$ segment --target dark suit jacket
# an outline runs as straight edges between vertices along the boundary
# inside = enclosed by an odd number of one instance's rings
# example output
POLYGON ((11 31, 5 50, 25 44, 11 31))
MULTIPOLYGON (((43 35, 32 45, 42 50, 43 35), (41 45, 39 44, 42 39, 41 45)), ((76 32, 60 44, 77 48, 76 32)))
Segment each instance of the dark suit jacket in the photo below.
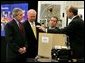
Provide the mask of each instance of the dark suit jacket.
MULTIPOLYGON (((28 41, 28 56, 29 58, 33 58, 36 57, 36 56, 38 52, 38 36, 39 30, 40 29, 36 28, 37 40, 35 37, 31 27, 29 22, 27 21, 26 21, 22 24, 24 24, 25 31, 26 33, 26 37, 28 41)), ((37 25, 41 25, 39 23, 35 23, 37 25)))
POLYGON ((16 20, 14 20, 10 21, 10 22, 6 24, 5 28, 6 36, 7 48, 6 46, 7 51, 6 49, 7 59, 10 60, 11 60, 18 57, 18 55, 20 55, 19 51, 18 53, 19 48, 24 46, 27 47, 27 42, 24 35, 23 37, 20 33, 19 28, 16 22, 14 21, 16 20))
POLYGON ((76 17, 70 22, 68 26, 63 29, 60 30, 60 33, 64 33, 68 35, 69 36, 69 40, 71 48, 72 49, 74 58, 77 58, 84 57, 84 21, 78 16, 76 17))
POLYGON ((47 27, 47 33, 57 33, 55 32, 61 30, 57 27, 54 29, 49 29, 49 27, 47 27))

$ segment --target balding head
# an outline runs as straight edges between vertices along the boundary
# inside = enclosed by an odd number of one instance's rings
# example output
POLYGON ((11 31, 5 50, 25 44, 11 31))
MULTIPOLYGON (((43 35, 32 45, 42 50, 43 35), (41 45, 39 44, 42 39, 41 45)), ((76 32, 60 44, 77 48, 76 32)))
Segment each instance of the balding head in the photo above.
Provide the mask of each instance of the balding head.
POLYGON ((34 9, 30 9, 30 11, 29 9, 27 13, 28 21, 32 22, 36 20, 36 11, 34 9))
POLYGON ((67 8, 67 17, 71 19, 72 19, 72 17, 77 15, 78 13, 78 8, 71 6, 67 8))
POLYGON ((30 13, 35 14, 36 14, 36 11, 34 9, 30 9, 29 11, 28 9, 27 15, 32 14, 30 13))

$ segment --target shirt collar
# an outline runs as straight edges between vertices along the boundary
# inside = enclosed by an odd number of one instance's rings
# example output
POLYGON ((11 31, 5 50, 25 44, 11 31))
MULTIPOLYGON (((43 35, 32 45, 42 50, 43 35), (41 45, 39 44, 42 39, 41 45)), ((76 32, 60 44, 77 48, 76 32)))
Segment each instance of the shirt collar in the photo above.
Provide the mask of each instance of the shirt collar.
POLYGON ((78 15, 74 16, 73 16, 71 20, 72 20, 78 15))
POLYGON ((14 18, 13 18, 17 24, 19 27, 19 23, 18 20, 17 20, 14 18))
POLYGON ((30 22, 29 20, 29 22, 31 26, 35 26, 35 22, 30 22))
POLYGON ((49 27, 49 29, 55 29, 57 27, 49 27))

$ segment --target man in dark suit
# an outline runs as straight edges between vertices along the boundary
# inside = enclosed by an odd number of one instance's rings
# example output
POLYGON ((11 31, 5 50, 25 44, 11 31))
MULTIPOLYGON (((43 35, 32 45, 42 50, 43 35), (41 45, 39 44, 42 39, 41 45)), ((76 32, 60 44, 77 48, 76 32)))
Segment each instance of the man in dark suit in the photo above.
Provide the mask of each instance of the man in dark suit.
POLYGON ((67 17, 71 19, 72 20, 67 27, 66 27, 62 29, 61 29, 59 33, 64 33, 68 35, 69 37, 70 46, 73 53, 72 54, 72 58, 76 58, 81 59, 79 58, 84 58, 84 21, 77 15, 78 13, 78 9, 74 7, 71 7, 67 9, 67 17))
POLYGON ((27 46, 27 42, 26 42, 24 28, 21 22, 20 24, 21 19, 22 21, 23 15, 23 10, 19 8, 14 8, 12 12, 13 20, 7 23, 5 27, 6 37, 7 46, 6 49, 6 61, 9 62, 16 62, 20 61, 18 62, 22 61, 20 62, 25 61, 25 55, 27 46))
POLYGON ((45 27, 47 26, 43 24, 38 28, 42 31, 41 32, 53 33, 57 33, 55 32, 60 30, 58 27, 58 18, 56 16, 52 16, 49 21, 48 23, 48 27, 45 27))
POLYGON ((26 34, 26 36, 28 43, 28 58, 35 58, 37 56, 38 50, 38 33, 39 29, 35 26, 37 25, 41 25, 40 24, 36 22, 36 11, 34 9, 30 9, 27 13, 28 20, 27 20, 23 23, 24 25, 25 30, 26 34))
POLYGON ((58 22, 58 18, 55 16, 54 16, 50 18, 49 22, 49 26, 47 28, 47 32, 50 33, 56 33, 57 30, 58 32, 59 28, 57 26, 58 22))

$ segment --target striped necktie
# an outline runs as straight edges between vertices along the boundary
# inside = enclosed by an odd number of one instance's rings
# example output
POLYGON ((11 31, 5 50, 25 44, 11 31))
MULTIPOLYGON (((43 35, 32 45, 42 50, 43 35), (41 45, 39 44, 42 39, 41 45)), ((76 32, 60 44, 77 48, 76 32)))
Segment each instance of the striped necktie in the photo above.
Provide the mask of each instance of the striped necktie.
POLYGON ((36 28, 32 23, 32 29, 35 36, 35 38, 37 38, 36 33, 36 28))
POLYGON ((25 34, 24 29, 24 28, 21 22, 19 22, 19 30, 22 36, 24 36, 24 32, 25 34))

